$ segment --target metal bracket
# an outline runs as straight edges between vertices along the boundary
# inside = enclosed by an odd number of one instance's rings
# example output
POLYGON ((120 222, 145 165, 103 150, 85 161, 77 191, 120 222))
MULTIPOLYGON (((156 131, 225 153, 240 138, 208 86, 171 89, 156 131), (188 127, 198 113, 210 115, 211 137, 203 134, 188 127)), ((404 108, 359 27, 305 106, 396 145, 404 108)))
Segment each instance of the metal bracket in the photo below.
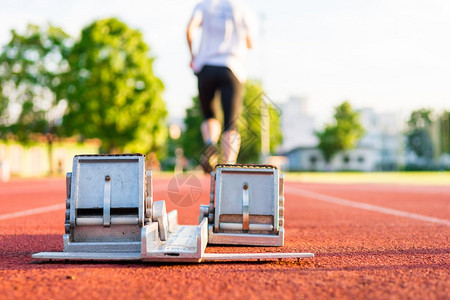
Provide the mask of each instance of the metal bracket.
POLYGON ((105 178, 104 188, 103 209, 103 227, 110 227, 111 225, 111 179, 109 175, 106 175, 105 178))

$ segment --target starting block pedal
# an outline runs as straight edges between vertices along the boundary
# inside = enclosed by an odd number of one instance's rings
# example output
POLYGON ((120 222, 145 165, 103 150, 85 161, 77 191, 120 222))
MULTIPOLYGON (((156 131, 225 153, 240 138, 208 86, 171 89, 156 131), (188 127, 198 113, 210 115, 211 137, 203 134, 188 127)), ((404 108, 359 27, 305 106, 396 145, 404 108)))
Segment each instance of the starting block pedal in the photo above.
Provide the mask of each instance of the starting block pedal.
POLYGON ((201 205, 199 222, 204 217, 208 217, 209 224, 208 229, 208 243, 213 244, 245 245, 260 246, 283 246, 284 242, 284 181, 277 168, 270 165, 236 165, 222 164, 216 166, 215 172, 211 174, 210 206, 201 205))
POLYGON ((313 257, 312 253, 270 253, 210 254, 204 252, 208 243, 223 244, 282 246, 284 237, 283 224, 283 212, 282 180, 276 168, 267 166, 255 166, 221 165, 213 175, 212 205, 201 208, 199 225, 179 225, 176 209, 167 213, 165 201, 153 201, 152 173, 145 170, 145 156, 141 154, 125 154, 123 155, 79 155, 74 157, 72 172, 67 174, 66 179, 67 198, 66 203, 64 245, 64 252, 42 252, 31 255, 35 259, 58 260, 75 260, 120 261, 127 260, 157 262, 184 262, 313 257))

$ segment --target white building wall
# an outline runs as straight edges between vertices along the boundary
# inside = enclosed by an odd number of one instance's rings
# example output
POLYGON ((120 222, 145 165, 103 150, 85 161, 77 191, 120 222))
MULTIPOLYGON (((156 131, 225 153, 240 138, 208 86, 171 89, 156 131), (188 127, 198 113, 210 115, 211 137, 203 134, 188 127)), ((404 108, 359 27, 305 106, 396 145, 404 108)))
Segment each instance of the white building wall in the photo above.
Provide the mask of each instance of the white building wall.
POLYGON ((398 116, 394 113, 377 113, 369 108, 360 109, 360 120, 366 131, 365 136, 358 142, 358 147, 363 148, 367 148, 375 150, 377 154, 377 159, 375 162, 375 170, 387 170, 396 168, 402 160, 402 130, 398 116))
POLYGON ((309 147, 316 146, 318 142, 317 138, 314 134, 315 118, 307 113, 307 99, 302 97, 291 97, 287 102, 281 105, 282 113, 281 118, 281 122, 283 134, 283 143, 278 150, 281 152, 286 152, 298 147, 309 147))
POLYGON ((349 170, 369 172, 370 171, 375 171, 376 162, 378 161, 377 153, 375 150, 371 149, 358 148, 353 150, 338 153, 334 156, 329 164, 327 164, 320 150, 316 148, 299 148, 289 153, 288 157, 290 161, 290 170, 305 171, 334 171, 349 170))

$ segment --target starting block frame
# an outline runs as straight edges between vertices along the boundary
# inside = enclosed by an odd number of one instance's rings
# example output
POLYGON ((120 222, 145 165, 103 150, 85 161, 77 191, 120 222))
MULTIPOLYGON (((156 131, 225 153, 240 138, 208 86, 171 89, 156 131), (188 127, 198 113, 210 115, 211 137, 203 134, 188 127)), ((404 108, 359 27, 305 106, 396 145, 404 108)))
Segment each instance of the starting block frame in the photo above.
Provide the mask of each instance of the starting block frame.
POLYGON ((145 170, 145 156, 141 154, 124 154, 122 155, 78 155, 74 157, 72 172, 66 175, 66 188, 67 192, 65 220, 64 248, 63 252, 42 252, 31 255, 34 259, 55 260, 167 262, 177 263, 182 262, 195 263, 206 261, 296 258, 313 257, 313 253, 204 253, 208 243, 271 246, 282 246, 284 238, 283 219, 282 210, 284 209, 283 182, 276 168, 264 166, 219 166, 216 173, 211 174, 215 181, 211 191, 212 205, 227 202, 220 197, 229 199, 230 193, 224 193, 214 196, 216 191, 225 191, 223 183, 233 186, 240 185, 243 178, 247 186, 240 186, 235 196, 240 194, 242 223, 222 226, 214 220, 220 220, 223 212, 232 212, 225 207, 201 206, 199 225, 178 225, 178 211, 166 212, 165 200, 153 201, 152 173, 145 170), (258 209, 255 200, 267 191, 258 189, 258 178, 263 178, 265 186, 269 181, 270 199, 258 209), (262 221, 254 218, 255 212, 263 215, 262 221), (237 171, 239 180, 234 180, 237 171), (252 223, 256 220, 256 228, 252 223), (219 233, 213 229, 218 227, 219 233))

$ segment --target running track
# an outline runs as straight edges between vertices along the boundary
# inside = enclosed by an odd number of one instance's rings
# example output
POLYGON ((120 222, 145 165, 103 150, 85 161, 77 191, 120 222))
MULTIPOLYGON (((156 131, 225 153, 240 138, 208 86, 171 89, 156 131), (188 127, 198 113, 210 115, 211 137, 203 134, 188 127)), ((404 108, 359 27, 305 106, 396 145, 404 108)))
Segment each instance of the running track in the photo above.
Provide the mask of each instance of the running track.
MULTIPOLYGON (((286 186, 285 246, 281 248, 259 247, 208 247, 206 252, 313 252, 317 256, 311 259, 259 262, 185 264, 181 265, 133 263, 50 263, 36 262, 31 259, 31 253, 46 251, 62 251, 62 240, 64 216, 65 184, 63 179, 16 180, 8 183, 0 183, 0 299, 116 299, 193 298, 254 299, 301 298, 310 299, 450 299, 450 186, 432 187, 420 186, 360 184, 356 185, 313 184, 288 182, 286 186)), ((209 178, 203 177, 201 199, 191 207, 179 208, 170 202, 167 193, 168 178, 155 178, 155 200, 165 199, 169 209, 179 209, 179 224, 194 224, 197 220, 199 203, 208 204, 209 178)))

